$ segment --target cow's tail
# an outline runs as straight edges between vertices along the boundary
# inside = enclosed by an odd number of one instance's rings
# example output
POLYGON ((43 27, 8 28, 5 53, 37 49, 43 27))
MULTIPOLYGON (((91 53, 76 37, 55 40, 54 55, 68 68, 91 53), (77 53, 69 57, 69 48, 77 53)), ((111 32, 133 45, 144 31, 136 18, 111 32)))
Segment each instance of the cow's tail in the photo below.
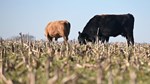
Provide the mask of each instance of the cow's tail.
POLYGON ((67 21, 65 24, 66 29, 67 33, 67 37, 69 35, 70 31, 71 24, 67 21))
POLYGON ((129 35, 128 39, 127 37, 128 41, 128 47, 131 41, 132 45, 134 45, 134 38, 133 34, 134 24, 134 16, 132 14, 128 14, 130 23, 129 24, 131 29, 129 35))

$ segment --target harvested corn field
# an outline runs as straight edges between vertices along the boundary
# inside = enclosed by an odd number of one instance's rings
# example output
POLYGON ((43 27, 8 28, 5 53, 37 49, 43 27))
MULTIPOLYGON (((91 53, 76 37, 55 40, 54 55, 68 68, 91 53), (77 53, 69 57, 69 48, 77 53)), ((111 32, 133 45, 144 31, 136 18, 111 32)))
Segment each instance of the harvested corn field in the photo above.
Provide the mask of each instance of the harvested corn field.
POLYGON ((113 84, 111 83, 120 84, 133 84, 137 83, 141 84, 145 83, 146 84, 150 82, 150 44, 142 43, 144 44, 137 43, 133 46, 128 47, 126 43, 117 43, 97 44, 93 44, 89 43, 86 45, 80 45, 78 42, 74 41, 70 41, 69 44, 64 45, 64 43, 55 42, 51 43, 48 43, 44 41, 35 41, 29 42, 17 41, 13 41, 1 40, 0 47, 0 54, 1 58, 0 62, 1 78, 0 83, 3 84, 59 84, 113 84))

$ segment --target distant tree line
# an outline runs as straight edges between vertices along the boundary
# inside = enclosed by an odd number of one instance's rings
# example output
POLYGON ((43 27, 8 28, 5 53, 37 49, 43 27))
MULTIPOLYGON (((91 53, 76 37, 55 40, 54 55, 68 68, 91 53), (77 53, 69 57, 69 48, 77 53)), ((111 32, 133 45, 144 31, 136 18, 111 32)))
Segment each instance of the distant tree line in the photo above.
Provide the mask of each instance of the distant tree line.
POLYGON ((7 39, 8 40, 13 40, 18 41, 23 40, 24 42, 33 41, 35 40, 35 37, 34 36, 29 34, 25 34, 19 33, 19 35, 15 36, 12 37, 7 39))

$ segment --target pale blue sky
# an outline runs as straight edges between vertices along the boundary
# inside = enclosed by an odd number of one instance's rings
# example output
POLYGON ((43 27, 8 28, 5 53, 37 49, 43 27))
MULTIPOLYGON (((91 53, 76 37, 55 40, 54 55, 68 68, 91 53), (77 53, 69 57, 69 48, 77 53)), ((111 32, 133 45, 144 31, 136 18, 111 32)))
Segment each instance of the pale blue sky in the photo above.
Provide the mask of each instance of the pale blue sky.
MULTIPOLYGON (((85 25, 86 25, 90 18, 97 14, 123 14, 130 13, 134 15, 135 19, 134 32, 135 42, 145 42, 150 43, 150 30, 149 26, 150 22, 150 0, 0 0, 0 37, 7 38, 9 37, 18 35, 19 32, 26 33, 28 33, 36 37, 36 39, 45 39, 44 32, 44 30, 48 22, 56 20, 61 20, 65 19, 69 21, 71 24, 71 31, 69 37, 70 40, 75 39, 77 39, 78 33, 78 31, 82 31, 85 25)), ((111 43, 112 42, 126 42, 126 39, 120 36, 116 38, 110 38, 111 43)))

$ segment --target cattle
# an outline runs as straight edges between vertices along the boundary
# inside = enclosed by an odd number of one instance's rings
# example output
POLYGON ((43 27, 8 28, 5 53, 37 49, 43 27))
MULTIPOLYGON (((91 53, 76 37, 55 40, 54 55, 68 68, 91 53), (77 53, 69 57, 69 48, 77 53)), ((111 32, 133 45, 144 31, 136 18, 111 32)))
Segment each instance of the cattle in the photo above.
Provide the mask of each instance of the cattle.
POLYGON ((67 42, 70 31, 71 24, 66 20, 60 20, 58 21, 49 22, 45 29, 45 35, 49 41, 50 43, 53 39, 54 38, 55 38, 56 42, 58 38, 63 37, 64 41, 67 42))
POLYGON ((109 37, 111 36, 115 37, 119 35, 121 35, 127 39, 127 44, 130 45, 130 44, 134 45, 133 28, 134 30, 134 17, 133 15, 128 13, 129 14, 122 14, 118 15, 112 14, 95 15, 95 16, 91 18, 84 28, 81 34, 80 30, 78 33, 79 33, 78 40, 80 44, 86 44, 86 42, 94 42, 96 41, 96 37, 98 37, 98 38, 103 44, 106 40, 107 43, 109 41, 109 37))

